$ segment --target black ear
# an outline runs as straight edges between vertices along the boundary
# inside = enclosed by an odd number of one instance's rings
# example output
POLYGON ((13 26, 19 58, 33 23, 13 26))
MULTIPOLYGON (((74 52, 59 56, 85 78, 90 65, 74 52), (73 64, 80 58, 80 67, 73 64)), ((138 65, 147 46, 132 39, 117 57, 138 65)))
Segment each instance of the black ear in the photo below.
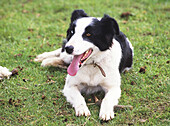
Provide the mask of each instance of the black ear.
POLYGON ((72 12, 71 21, 71 22, 75 21, 77 19, 83 17, 88 17, 86 13, 85 14, 84 10, 75 10, 72 12))
POLYGON ((105 33, 116 35, 119 35, 120 33, 118 24, 114 18, 112 18, 109 16, 105 14, 103 18, 101 19, 102 29, 104 32, 105 33))

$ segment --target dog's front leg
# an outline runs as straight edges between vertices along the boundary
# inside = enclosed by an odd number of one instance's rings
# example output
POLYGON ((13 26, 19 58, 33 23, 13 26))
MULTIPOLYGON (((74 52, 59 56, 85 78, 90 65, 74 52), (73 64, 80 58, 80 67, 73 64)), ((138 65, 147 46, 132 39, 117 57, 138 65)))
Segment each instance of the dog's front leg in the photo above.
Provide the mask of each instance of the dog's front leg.
POLYGON ((61 48, 58 49, 54 51, 49 52, 45 52, 37 56, 34 60, 36 62, 41 62, 45 59, 55 57, 59 57, 59 56, 61 52, 61 48))
POLYGON ((91 115, 89 110, 85 102, 85 100, 83 96, 81 94, 77 86, 75 85, 69 86, 66 84, 63 91, 64 94, 67 99, 67 101, 71 103, 74 108, 75 108, 76 116, 84 116, 82 115, 86 116, 90 116, 91 115))
POLYGON ((120 98, 121 92, 120 86, 115 86, 117 87, 113 87, 107 90, 106 94, 103 100, 102 101, 101 105, 100 112, 99 116, 101 119, 106 121, 111 119, 114 118, 114 113, 113 108, 114 110, 114 105, 117 105, 118 103, 118 99, 120 98))

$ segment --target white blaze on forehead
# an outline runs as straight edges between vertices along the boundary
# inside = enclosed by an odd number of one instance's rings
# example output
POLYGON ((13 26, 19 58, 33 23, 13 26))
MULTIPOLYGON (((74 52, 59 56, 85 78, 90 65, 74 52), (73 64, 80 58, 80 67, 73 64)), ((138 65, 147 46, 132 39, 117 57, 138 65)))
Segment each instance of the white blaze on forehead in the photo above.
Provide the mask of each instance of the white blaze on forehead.
POLYGON ((84 17, 86 18, 81 18, 76 21, 75 34, 81 34, 81 36, 84 32, 86 27, 90 25, 91 24, 92 24, 94 17, 84 17))

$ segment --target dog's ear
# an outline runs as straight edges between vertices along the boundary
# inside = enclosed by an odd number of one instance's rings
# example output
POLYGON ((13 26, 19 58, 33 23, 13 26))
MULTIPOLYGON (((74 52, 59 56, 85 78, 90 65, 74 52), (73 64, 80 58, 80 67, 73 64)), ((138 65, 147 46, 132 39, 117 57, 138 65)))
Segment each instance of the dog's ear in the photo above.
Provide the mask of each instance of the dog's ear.
POLYGON ((110 33, 108 34, 112 33, 114 35, 119 35, 120 33, 118 24, 114 18, 112 18, 109 16, 105 14, 103 18, 101 20, 102 29, 104 33, 110 33))
POLYGON ((77 19, 83 17, 88 17, 86 13, 85 14, 84 10, 75 10, 72 12, 71 21, 71 22, 75 21, 77 19))

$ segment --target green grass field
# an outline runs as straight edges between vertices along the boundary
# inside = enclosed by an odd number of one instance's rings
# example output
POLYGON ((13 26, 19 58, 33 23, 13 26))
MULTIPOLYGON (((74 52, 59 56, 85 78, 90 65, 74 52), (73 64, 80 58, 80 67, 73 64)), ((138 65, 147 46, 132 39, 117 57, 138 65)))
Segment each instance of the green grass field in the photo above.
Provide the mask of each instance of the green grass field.
POLYGON ((0 125, 4 126, 9 125, 83 125, 91 126, 102 125, 151 125, 166 126, 170 125, 170 79, 169 81, 170 72, 169 66, 170 58, 170 1, 166 0, 92 0, 83 1, 79 0, 72 0, 68 1, 64 0, 6 0, 0 0, 0 66, 4 66, 11 70, 15 68, 19 70, 18 75, 12 76, 9 80, 5 79, 0 82, 0 125), (61 92, 64 86, 66 73, 66 70, 58 68, 50 67, 41 68, 40 63, 33 62, 33 60, 37 55, 47 51, 52 51, 60 47, 63 39, 66 35, 66 31, 69 25, 71 12, 75 9, 84 9, 89 16, 102 17, 105 13, 116 19, 119 24, 121 31, 125 33, 134 46, 134 60, 133 69, 127 73, 122 74, 122 86, 121 84, 122 94, 118 104, 125 105, 133 105, 133 110, 128 109, 115 111, 115 119, 108 122, 102 122, 99 118, 99 106, 96 105, 89 102, 87 97, 88 106, 91 112, 91 117, 76 117, 74 110, 69 103, 67 103, 65 98, 61 92), (121 14, 128 11, 132 16, 121 18, 121 14), (145 67, 145 73, 140 73, 139 71, 141 67, 145 67))

